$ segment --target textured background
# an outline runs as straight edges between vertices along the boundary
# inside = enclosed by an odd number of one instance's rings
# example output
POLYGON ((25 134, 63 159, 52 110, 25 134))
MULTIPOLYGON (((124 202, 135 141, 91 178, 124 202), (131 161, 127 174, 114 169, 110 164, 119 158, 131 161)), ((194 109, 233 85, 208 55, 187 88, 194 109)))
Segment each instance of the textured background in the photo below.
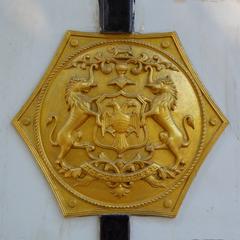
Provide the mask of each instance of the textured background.
MULTIPOLYGON (((240 173, 240 78, 240 0, 136 0, 136 13, 135 30, 142 33, 170 31, 177 31, 190 58, 201 79, 218 105, 230 120, 230 124, 203 164, 184 201, 177 218, 173 219, 150 217, 131 217, 131 240, 159 239, 170 240, 216 239, 233 240, 240 240, 240 173)), ((66 30, 98 31, 98 6, 96 0, 0 0, 0 7, 0 240, 93 240, 98 239, 99 231, 98 217, 70 218, 64 219, 59 210, 52 193, 46 181, 25 145, 11 125, 10 121, 32 92, 45 70, 66 30)))

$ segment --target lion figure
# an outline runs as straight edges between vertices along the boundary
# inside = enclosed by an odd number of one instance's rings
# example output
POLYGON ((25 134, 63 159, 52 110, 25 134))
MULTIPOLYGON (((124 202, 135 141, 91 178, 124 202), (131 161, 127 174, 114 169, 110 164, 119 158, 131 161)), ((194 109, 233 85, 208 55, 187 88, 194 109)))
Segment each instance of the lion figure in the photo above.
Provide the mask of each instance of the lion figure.
POLYGON ((168 75, 164 78, 160 78, 156 80, 152 81, 151 80, 149 84, 145 85, 150 88, 153 94, 155 95, 152 101, 151 105, 151 109, 147 112, 145 114, 146 117, 150 116, 162 127, 164 131, 159 134, 160 141, 163 143, 162 147, 159 146, 159 148, 166 147, 172 152, 175 157, 175 163, 173 167, 174 169, 178 168, 179 164, 184 164, 184 161, 180 151, 180 147, 187 147, 190 143, 189 135, 186 127, 187 125, 194 129, 194 121, 192 115, 187 115, 183 117, 182 123, 184 132, 183 130, 182 132, 175 122, 171 112, 175 109, 176 105, 177 97, 177 90, 175 85, 172 79, 168 75))
POLYGON ((93 68, 96 68, 96 65, 91 65, 89 71, 89 78, 85 78, 77 76, 74 76, 68 83, 66 88, 65 97, 66 102, 68 107, 69 115, 68 119, 62 127, 58 132, 55 140, 53 140, 53 135, 55 131, 57 123, 57 117, 53 116, 48 120, 47 125, 54 122, 54 126, 49 136, 49 140, 53 146, 60 146, 60 151, 56 160, 55 163, 59 166, 67 168, 67 164, 64 162, 64 158, 73 147, 77 147, 77 143, 81 139, 82 135, 82 131, 79 130, 82 124, 84 124, 91 114, 92 115, 96 116, 97 114, 91 110, 91 100, 86 94, 91 88, 96 86, 93 77, 93 68))

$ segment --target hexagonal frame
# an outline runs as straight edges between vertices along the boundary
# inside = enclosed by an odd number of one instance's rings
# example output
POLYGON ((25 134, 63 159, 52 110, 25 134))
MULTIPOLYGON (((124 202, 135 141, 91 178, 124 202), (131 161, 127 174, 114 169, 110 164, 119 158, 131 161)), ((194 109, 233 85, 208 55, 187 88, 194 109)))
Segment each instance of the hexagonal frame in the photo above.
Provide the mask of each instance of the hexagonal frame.
POLYGON ((186 193, 189 188, 192 181, 207 154, 213 145, 227 125, 228 121, 211 98, 206 89, 201 83, 188 58, 184 51, 176 32, 151 34, 124 34, 122 35, 86 33, 72 31, 68 31, 65 35, 54 57, 42 79, 30 97, 15 117, 12 122, 15 127, 30 149, 38 163, 53 191, 64 216, 78 216, 93 215, 115 213, 125 213, 137 215, 153 215, 171 217, 175 217, 186 193), (172 55, 187 68, 203 94, 205 105, 208 111, 208 125, 210 126, 207 140, 203 151, 199 161, 190 175, 180 187, 174 191, 174 202, 173 204, 169 198, 161 200, 145 206, 133 209, 112 209, 96 206, 76 197, 62 186, 52 175, 37 151, 36 144, 34 140, 33 117, 31 114, 35 106, 37 97, 44 83, 56 64, 61 58, 66 50, 72 52, 80 45, 82 47, 86 46, 91 43, 109 39, 117 39, 144 40, 168 52, 172 55))

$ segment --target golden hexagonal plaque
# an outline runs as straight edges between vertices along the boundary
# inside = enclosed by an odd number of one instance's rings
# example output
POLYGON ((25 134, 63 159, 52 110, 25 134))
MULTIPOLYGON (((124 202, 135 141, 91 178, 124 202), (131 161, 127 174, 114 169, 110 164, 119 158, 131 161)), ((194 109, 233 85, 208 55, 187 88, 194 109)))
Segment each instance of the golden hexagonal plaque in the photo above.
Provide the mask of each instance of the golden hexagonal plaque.
POLYGON ((77 216, 116 213, 124 213, 140 215, 154 215, 175 217, 193 178, 208 152, 227 124, 227 120, 212 100, 195 73, 181 45, 176 33, 113 35, 72 32, 67 32, 45 75, 32 95, 14 119, 14 125, 29 147, 46 177, 56 197, 64 216, 77 216))

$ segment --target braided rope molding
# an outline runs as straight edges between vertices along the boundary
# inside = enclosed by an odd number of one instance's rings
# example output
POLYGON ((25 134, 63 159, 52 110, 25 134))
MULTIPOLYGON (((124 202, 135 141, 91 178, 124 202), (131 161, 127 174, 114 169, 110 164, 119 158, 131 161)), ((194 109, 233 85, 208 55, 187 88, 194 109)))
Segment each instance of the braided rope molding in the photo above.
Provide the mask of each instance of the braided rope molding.
POLYGON ((49 75, 47 79, 43 84, 42 88, 40 91, 37 101, 36 110, 34 116, 34 135, 36 140, 37 146, 37 150, 47 166, 50 171, 53 175, 61 184, 64 187, 70 192, 79 198, 87 202, 98 206, 112 208, 123 208, 123 209, 140 207, 154 202, 165 197, 172 192, 182 184, 189 176, 197 164, 203 150, 206 134, 206 115, 204 103, 201 91, 193 79, 190 72, 177 60, 168 53, 166 51, 158 49, 154 45, 146 43, 142 41, 130 40, 126 40, 121 40, 102 41, 92 44, 86 47, 81 48, 77 51, 67 57, 58 65, 54 69, 49 75), (41 107, 43 98, 47 91, 49 84, 64 67, 68 62, 78 55, 87 51, 95 47, 103 46, 116 43, 137 45, 144 47, 149 48, 154 51, 156 51, 163 55, 171 61, 172 61, 179 67, 180 67, 190 80, 193 87, 197 94, 200 105, 200 109, 202 117, 202 127, 201 138, 197 152, 191 165, 186 172, 178 182, 174 184, 165 191, 158 195, 154 197, 136 202, 131 204, 113 204, 93 199, 82 194, 75 190, 59 177, 52 165, 49 161, 44 151, 42 144, 39 124, 41 107))

